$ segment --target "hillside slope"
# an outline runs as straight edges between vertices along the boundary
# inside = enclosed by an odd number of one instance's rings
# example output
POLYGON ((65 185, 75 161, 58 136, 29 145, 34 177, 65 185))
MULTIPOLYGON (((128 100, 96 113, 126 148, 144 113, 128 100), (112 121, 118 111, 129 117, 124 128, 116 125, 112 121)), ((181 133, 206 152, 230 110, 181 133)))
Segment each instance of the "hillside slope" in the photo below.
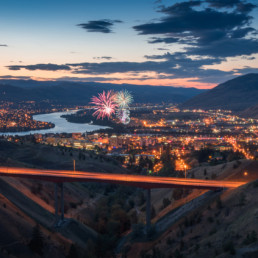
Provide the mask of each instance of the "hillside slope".
MULTIPOLYGON (((236 189, 213 193, 210 191, 213 196, 203 204, 196 205, 192 210, 180 218, 162 234, 152 240, 143 242, 139 241, 129 243, 124 250, 127 250, 127 257, 147 257, 151 258, 158 257, 204 257, 218 257, 222 258, 235 257, 244 257, 248 258, 257 257, 258 251, 258 237, 257 239, 258 229, 257 223, 258 215, 258 208, 257 210, 258 201, 256 197, 258 193, 258 181, 254 180, 236 189)), ((235 180, 243 178, 243 171, 248 171, 248 180, 252 180, 258 176, 258 161, 253 161, 241 160, 237 169, 233 165, 237 163, 233 162, 229 163, 226 167, 219 165, 211 169, 211 174, 216 167, 219 174, 218 178, 224 178, 235 180)), ((170 204, 166 209, 173 207, 175 216, 170 218, 173 220, 179 211, 185 212, 188 204, 193 204, 190 198, 195 192, 195 189, 188 197, 187 203, 178 208, 175 201, 170 204)), ((196 176, 203 174, 203 167, 195 171, 196 176)))
POLYGON ((240 117, 241 116, 248 118, 254 118, 258 119, 258 104, 256 105, 251 107, 247 109, 246 109, 240 113, 240 117))
MULTIPOLYGON (((88 222, 89 218, 92 213, 88 212, 89 209, 94 210, 96 201, 102 197, 105 190, 105 185, 81 183, 64 183, 64 209, 65 217, 69 220, 60 228, 54 228, 55 221, 54 208, 54 183, 36 180, 22 179, 10 177, 0 177, 0 257, 18 257, 30 258, 39 257, 66 257, 70 250, 71 246, 75 245, 76 252, 82 255, 88 247, 88 243, 94 243, 98 235, 88 222), (30 242, 33 238, 33 230, 36 225, 39 225, 44 245, 42 249, 42 254, 38 254, 30 248, 30 242)), ((85 158, 79 158, 79 152, 76 150, 65 150, 61 148, 36 144, 30 144, 26 142, 21 143, 16 143, 0 140, 0 166, 38 167, 66 169, 72 169, 72 160, 76 159, 76 166, 79 170, 109 172, 115 172, 126 173, 125 169, 117 165, 111 160, 100 159, 97 155, 86 153, 83 154, 85 158)), ((58 195, 60 199, 60 190, 58 195)))
POLYGON ((182 104, 182 108, 190 108, 213 109, 226 109, 236 111, 240 111, 248 108, 257 104, 258 102, 258 74, 248 74, 228 81, 206 92, 196 96, 182 104))

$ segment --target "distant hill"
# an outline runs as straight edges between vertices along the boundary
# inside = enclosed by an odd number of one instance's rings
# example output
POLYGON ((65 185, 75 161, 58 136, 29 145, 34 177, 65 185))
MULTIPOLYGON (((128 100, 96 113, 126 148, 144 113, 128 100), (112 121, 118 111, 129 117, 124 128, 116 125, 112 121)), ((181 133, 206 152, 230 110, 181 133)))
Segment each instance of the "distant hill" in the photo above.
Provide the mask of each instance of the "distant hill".
POLYGON ((53 81, 43 81, 23 80, 0 80, 0 100, 14 101, 33 100, 39 101, 48 99, 63 104, 88 104, 92 96, 103 91, 112 89, 116 91, 123 89, 126 89, 131 92, 136 103, 160 103, 164 102, 177 103, 181 103, 205 91, 194 88, 183 88, 173 87, 138 85, 121 84, 121 85, 106 83, 83 82, 53 81))
POLYGON ((216 87, 189 100, 183 103, 182 107, 187 108, 215 109, 227 109, 235 111, 241 111, 246 109, 257 104, 258 102, 258 74, 246 74, 248 75, 241 76, 221 84, 216 87))

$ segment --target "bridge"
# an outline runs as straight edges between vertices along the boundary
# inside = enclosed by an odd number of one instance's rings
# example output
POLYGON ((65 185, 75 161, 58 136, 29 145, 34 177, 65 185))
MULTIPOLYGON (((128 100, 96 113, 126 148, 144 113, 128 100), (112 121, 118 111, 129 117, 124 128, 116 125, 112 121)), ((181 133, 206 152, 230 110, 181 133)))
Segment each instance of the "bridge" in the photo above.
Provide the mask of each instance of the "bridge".
POLYGON ((186 178, 163 177, 121 174, 111 174, 92 172, 73 171, 63 170, 56 170, 34 169, 28 168, 6 167, 0 167, 0 176, 15 177, 41 180, 46 181, 50 181, 55 183, 55 213, 57 224, 64 222, 64 191, 63 182, 95 182, 119 184, 147 189, 146 212, 146 230, 149 231, 151 224, 151 188, 188 188, 216 190, 226 188, 236 188, 246 183, 246 182, 225 181, 213 180, 190 179, 186 178), (61 189, 61 218, 59 218, 58 211, 59 206, 58 201, 58 184, 61 189))

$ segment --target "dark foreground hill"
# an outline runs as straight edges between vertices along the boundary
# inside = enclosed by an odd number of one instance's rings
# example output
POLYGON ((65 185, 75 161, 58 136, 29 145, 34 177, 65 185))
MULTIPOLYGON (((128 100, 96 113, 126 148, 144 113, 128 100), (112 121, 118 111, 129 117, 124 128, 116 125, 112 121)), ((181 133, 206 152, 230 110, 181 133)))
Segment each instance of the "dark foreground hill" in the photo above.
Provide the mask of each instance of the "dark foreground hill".
MULTIPOLYGON (((170 209, 170 213, 166 215, 156 223, 162 227, 161 221, 165 224, 167 219, 167 225, 171 223, 162 234, 154 236, 148 241, 134 241, 128 242, 124 249, 128 258, 141 257, 173 257, 202 258, 213 257, 226 258, 233 257, 254 258, 258 257, 258 240, 257 236, 258 230, 258 212, 257 208, 258 200, 256 197, 258 193, 258 180, 253 180, 257 175, 258 161, 241 160, 212 167, 206 167, 209 177, 215 172, 219 179, 226 178, 230 180, 242 180, 244 168, 250 177, 250 182, 236 189, 229 189, 215 192, 211 191, 202 194, 202 197, 209 195, 208 199, 199 199, 190 197, 196 195, 196 190, 192 190, 185 200, 181 202, 182 206, 178 207, 175 203, 179 203, 181 199, 172 201, 165 209, 170 209), (184 214, 180 217, 176 217, 179 213, 184 214)), ((204 167, 199 167, 195 170, 195 176, 199 178, 203 175, 204 167)), ((153 190, 152 195, 154 200, 155 195, 153 190)))
POLYGON ((226 109, 236 111, 241 111, 258 104, 258 74, 246 74, 248 75, 241 76, 221 84, 216 87, 189 100, 184 103, 181 107, 188 108, 214 109, 226 109))
POLYGON ((39 101, 48 100, 63 104, 81 104, 83 105, 88 104, 92 96, 97 94, 105 90, 113 90, 118 91, 122 89, 126 89, 131 92, 136 103, 160 103, 164 102, 168 103, 181 103, 205 91, 194 88, 180 88, 174 87, 152 86, 133 85, 125 84, 120 85, 104 83, 84 82, 53 82, 49 81, 41 82, 30 80, 26 81, 16 80, 0 80, 0 100, 11 101, 23 101, 34 100, 39 101))

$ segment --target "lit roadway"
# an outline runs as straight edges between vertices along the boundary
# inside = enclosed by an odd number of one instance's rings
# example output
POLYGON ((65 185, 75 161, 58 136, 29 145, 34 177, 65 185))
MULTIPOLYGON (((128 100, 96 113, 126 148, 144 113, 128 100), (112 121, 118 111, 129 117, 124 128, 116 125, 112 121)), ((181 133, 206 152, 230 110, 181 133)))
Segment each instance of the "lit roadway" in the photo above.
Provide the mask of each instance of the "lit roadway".
POLYGON ((149 189, 154 188, 168 188, 181 187, 207 189, 232 188, 239 187, 247 182, 220 181, 218 180, 211 180, 191 179, 167 177, 145 176, 138 175, 116 174, 111 174, 92 172, 69 171, 65 170, 45 170, 24 168, 6 167, 0 167, 0 176, 3 176, 36 179, 50 181, 58 183, 67 182, 101 182, 106 183, 121 184, 149 189))

